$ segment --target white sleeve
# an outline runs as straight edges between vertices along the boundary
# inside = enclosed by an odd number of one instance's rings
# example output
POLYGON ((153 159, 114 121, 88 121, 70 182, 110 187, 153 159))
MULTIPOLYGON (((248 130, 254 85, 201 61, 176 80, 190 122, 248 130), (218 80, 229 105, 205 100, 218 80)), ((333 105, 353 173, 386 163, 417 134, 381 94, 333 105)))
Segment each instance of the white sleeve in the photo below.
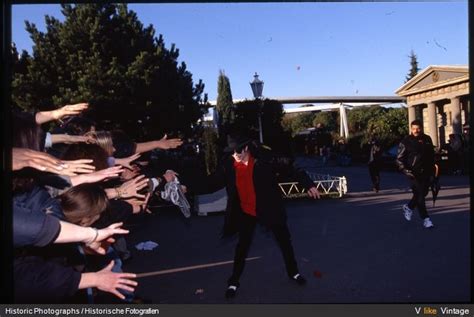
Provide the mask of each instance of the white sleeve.
POLYGON ((155 191, 155 190, 158 186, 160 184, 159 180, 155 178, 151 178, 151 180, 153 184, 153 191, 155 191))
POLYGON ((50 132, 46 132, 45 145, 45 149, 51 148, 52 146, 52 137, 50 132))

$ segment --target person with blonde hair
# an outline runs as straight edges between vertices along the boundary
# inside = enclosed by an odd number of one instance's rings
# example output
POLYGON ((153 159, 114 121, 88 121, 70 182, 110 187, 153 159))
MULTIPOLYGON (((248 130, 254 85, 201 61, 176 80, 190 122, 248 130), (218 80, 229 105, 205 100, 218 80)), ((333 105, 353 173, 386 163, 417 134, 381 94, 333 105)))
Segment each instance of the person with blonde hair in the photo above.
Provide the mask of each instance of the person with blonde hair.
POLYGON ((98 145, 105 150, 108 156, 108 162, 109 166, 120 165, 132 170, 132 166, 129 164, 140 157, 139 153, 132 154, 131 156, 124 158, 114 158, 114 154, 116 150, 113 143, 112 134, 108 131, 92 131, 87 133, 86 132, 86 136, 92 136, 95 140, 97 145, 98 145))

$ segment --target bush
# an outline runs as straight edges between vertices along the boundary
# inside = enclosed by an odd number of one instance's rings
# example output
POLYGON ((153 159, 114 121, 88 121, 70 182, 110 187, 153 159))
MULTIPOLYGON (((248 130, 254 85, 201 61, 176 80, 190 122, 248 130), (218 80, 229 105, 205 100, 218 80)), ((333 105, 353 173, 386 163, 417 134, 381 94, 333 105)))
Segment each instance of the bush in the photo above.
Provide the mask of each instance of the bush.
POLYGON ((215 172, 217 166, 218 160, 218 135, 214 128, 209 127, 205 127, 203 133, 202 138, 204 146, 204 156, 206 171, 208 175, 215 172))

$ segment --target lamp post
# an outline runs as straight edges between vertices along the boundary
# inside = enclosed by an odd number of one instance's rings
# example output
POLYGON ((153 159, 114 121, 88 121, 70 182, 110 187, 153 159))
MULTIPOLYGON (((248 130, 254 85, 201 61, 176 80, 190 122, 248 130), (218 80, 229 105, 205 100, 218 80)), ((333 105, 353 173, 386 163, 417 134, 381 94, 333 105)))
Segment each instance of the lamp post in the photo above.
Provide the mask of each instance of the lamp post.
POLYGON ((260 106, 258 114, 259 129, 260 143, 264 144, 263 143, 263 135, 261 117, 263 105, 262 93, 263 91, 264 82, 260 80, 259 80, 257 72, 256 74, 255 72, 254 79, 250 84, 255 99, 259 100, 259 106, 260 106))

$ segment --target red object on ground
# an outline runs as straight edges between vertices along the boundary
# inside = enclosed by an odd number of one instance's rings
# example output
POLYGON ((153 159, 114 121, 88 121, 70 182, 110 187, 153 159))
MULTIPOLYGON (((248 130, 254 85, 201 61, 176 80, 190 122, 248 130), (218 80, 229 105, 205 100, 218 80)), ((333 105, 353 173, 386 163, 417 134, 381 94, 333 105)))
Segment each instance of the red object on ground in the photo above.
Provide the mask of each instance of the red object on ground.
POLYGON ((321 278, 322 276, 321 272, 320 272, 316 270, 313 272, 313 275, 318 278, 321 278))

